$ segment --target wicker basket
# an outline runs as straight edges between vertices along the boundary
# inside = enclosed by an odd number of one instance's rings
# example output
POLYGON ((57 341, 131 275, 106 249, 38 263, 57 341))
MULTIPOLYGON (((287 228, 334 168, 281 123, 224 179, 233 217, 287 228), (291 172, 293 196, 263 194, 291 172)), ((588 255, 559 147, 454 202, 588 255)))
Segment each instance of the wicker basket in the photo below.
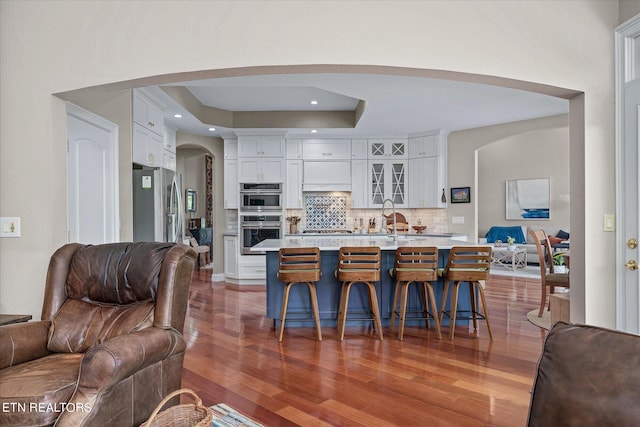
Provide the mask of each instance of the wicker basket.
POLYGON ((173 392, 166 396, 158 405, 147 421, 139 427, 198 427, 211 426, 213 418, 213 411, 209 408, 202 405, 202 401, 199 396, 189 389, 181 389, 173 392), (169 400, 182 393, 191 394, 196 403, 188 404, 180 404, 169 408, 161 412, 160 411, 169 400))

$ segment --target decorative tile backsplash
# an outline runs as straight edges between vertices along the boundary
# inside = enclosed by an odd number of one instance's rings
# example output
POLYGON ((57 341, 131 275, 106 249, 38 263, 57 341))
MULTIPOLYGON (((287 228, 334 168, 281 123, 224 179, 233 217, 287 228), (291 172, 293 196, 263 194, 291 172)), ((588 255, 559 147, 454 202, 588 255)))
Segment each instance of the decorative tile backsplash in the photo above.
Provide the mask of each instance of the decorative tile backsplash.
POLYGON ((305 196, 306 226, 307 229, 346 229, 347 225, 347 196, 305 196))

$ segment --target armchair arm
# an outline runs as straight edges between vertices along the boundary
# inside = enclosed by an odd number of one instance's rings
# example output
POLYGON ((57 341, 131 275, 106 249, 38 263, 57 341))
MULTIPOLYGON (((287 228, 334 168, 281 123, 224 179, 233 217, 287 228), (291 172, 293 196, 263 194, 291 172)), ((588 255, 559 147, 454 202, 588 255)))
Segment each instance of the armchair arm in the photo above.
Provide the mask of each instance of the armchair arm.
POLYGON ((48 337, 51 321, 35 321, 33 322, 21 323, 6 325, 0 327, 0 370, 15 365, 42 357, 50 353, 47 348, 48 337))
POLYGON ((86 353, 81 364, 77 388, 69 403, 85 410, 63 412, 58 419, 56 425, 63 426, 79 426, 90 425, 96 422, 99 411, 95 413, 96 404, 102 395, 108 393, 111 387, 117 384, 122 380, 153 364, 164 360, 175 354, 184 352, 186 345, 181 334, 173 330, 152 327, 132 333, 118 336, 92 348, 86 353))
POLYGON ((152 327, 137 332, 118 336, 88 350, 84 357, 81 365, 78 383, 78 389, 83 389, 90 393, 99 393, 109 388, 123 379, 155 363, 163 360, 174 354, 184 352, 186 345, 181 335, 175 331, 152 327))

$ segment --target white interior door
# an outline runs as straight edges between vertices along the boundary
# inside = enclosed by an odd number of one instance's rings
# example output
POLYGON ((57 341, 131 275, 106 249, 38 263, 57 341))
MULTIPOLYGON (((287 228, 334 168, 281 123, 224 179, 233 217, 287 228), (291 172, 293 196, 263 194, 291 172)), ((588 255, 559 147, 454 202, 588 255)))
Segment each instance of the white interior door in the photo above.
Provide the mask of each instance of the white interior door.
POLYGON ((67 141, 68 145, 67 160, 68 222, 68 241, 89 244, 109 243, 118 241, 118 201, 117 148, 117 126, 87 111, 70 104, 67 111, 67 141))
POLYGON ((638 148, 640 141, 640 17, 621 25, 616 32, 616 66, 617 70, 616 81, 617 115, 616 131, 617 151, 616 161, 617 173, 617 230, 616 239, 617 257, 616 275, 617 297, 617 329, 633 333, 640 333, 640 295, 638 262, 640 252, 638 248, 640 217, 640 177, 638 173, 640 166, 640 153, 638 148))

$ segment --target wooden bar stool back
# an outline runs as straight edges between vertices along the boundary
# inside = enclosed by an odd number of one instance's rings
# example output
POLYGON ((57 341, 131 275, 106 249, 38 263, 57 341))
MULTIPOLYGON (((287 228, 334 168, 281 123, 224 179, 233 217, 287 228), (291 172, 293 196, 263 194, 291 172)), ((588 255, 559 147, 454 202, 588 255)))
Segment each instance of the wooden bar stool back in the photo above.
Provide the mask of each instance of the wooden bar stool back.
MULTIPOLYGON (((290 291, 292 286, 296 284, 303 283, 307 285, 309 289, 310 296, 313 313, 313 318, 316 328, 317 338, 320 342, 322 338, 317 298, 316 286, 315 282, 319 281, 321 276, 321 267, 320 250, 316 247, 303 247, 301 248, 281 248, 279 252, 279 263, 278 278, 285 284, 283 296, 278 337, 278 341, 282 342, 290 291)), ((305 319, 295 319, 298 320, 307 320, 305 319)))
MULTIPOLYGON (((374 328, 378 333, 380 340, 383 340, 383 335, 376 291, 374 282, 380 281, 381 259, 381 252, 379 247, 341 247, 339 251, 338 268, 336 272, 337 279, 342 283, 342 287, 337 320, 337 327, 340 340, 343 342, 346 323, 350 290, 352 285, 356 283, 361 283, 365 285, 368 294, 370 315, 369 317, 357 319, 358 320, 372 320, 374 328)), ((353 317, 349 320, 356 320, 353 317)))
POLYGON ((425 319, 427 328, 430 326, 430 320, 434 320, 437 337, 441 340, 441 334, 438 309, 435 300, 435 296, 432 282, 438 280, 437 270, 438 264, 438 247, 401 247, 396 250, 394 266, 390 272, 396 280, 396 284, 392 306, 391 329, 395 326, 396 315, 399 319, 398 332, 398 339, 403 340, 404 327, 407 316, 407 300, 409 286, 413 283, 420 284, 423 310, 418 313, 414 311, 410 319, 425 319), (431 306, 431 311, 429 311, 429 302, 431 306))
POLYGON ((484 286, 490 275, 491 257, 492 248, 488 246, 481 246, 477 247, 453 247, 450 252, 446 267, 441 273, 444 280, 444 287, 440 315, 440 324, 445 314, 450 318, 450 339, 454 338, 456 320, 473 320, 474 331, 477 331, 477 320, 485 320, 490 340, 492 337, 487 306, 484 291, 484 286), (461 311, 457 310, 459 284, 464 282, 469 282, 469 293, 471 306, 470 310, 461 311), (451 296, 450 311, 445 311, 445 304, 447 299, 449 287, 452 282, 453 286, 451 296), (482 307, 482 313, 478 312, 476 305, 477 293, 482 307), (463 313, 463 317, 458 316, 463 313))

